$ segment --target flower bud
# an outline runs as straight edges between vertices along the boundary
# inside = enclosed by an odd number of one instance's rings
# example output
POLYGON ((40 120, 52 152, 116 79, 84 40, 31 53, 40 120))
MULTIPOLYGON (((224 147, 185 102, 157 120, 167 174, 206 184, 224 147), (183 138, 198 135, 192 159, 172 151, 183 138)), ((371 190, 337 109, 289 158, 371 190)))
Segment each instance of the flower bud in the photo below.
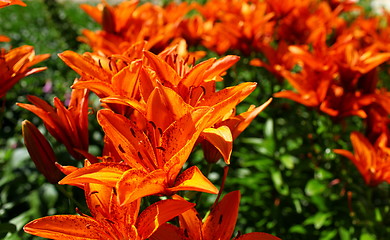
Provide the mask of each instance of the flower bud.
POLYGON ((65 175, 55 166, 56 158, 54 152, 50 144, 38 129, 29 121, 25 120, 22 124, 22 131, 25 145, 29 153, 31 158, 39 171, 43 174, 50 183, 57 184, 65 175))

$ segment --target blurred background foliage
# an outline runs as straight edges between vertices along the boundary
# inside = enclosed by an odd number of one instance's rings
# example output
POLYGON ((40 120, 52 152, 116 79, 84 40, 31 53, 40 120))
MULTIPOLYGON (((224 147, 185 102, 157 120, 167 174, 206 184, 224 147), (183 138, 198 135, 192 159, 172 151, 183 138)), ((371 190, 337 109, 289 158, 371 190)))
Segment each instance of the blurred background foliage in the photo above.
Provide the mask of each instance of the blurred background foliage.
MULTIPOLYGON (((390 239, 390 193, 389 185, 384 183, 374 188, 366 186, 355 166, 347 159, 333 153, 332 149, 352 149, 349 139, 351 131, 362 130, 363 126, 359 118, 351 117, 336 123, 328 116, 286 99, 274 99, 270 106, 255 119, 247 130, 235 141, 229 174, 226 182, 225 193, 239 189, 242 195, 240 212, 236 230, 243 233, 258 231, 271 233, 283 239, 332 239, 351 240, 390 239)), ((0 10, 0 33, 8 36, 12 39, 10 43, 2 43, 1 47, 15 47, 27 44, 34 46, 36 54, 50 53, 51 57, 38 65, 49 67, 46 71, 23 79, 10 90, 5 99, 1 100, 0 116, 2 125, 0 131, 0 238, 11 239, 41 239, 22 232, 23 225, 32 220, 43 216, 66 213, 74 215, 76 206, 83 205, 83 192, 71 186, 55 186, 46 182, 45 178, 37 171, 24 146, 21 133, 21 122, 27 118, 45 132, 42 122, 32 113, 16 106, 15 102, 27 102, 26 95, 36 95, 51 103, 54 95, 65 101, 70 93, 70 86, 77 75, 58 58, 57 54, 70 49, 80 53, 91 50, 85 45, 80 43, 66 35, 81 34, 81 29, 87 28, 95 31, 99 26, 94 22, 73 1, 60 1, 58 8, 50 11, 47 3, 52 1, 35 0, 26 2, 29 7, 11 6, 0 10), (53 11, 58 11, 57 18, 53 18, 53 11)), ((237 109, 242 112, 251 104, 261 105, 276 92, 289 87, 287 82, 282 83, 277 81, 274 76, 263 69, 249 65, 249 60, 243 57, 238 64, 227 73, 224 84, 229 87, 243 81, 258 81, 258 88, 237 109)), ((101 146, 101 131, 91 108, 90 126, 91 152, 98 154, 101 146)), ((62 164, 72 161, 64 147, 45 134, 52 144, 55 151, 62 164)), ((210 170, 209 178, 218 185, 223 171, 223 163, 221 161, 210 170)), ((191 160, 202 164, 205 172, 207 167, 200 150, 195 150, 191 160)), ((208 209, 215 197, 204 194, 200 208, 208 209)), ((369 0, 360 2, 370 11, 369 0)), ((388 74, 382 74, 383 78, 388 79, 388 74)), ((211 53, 207 57, 216 55, 211 53)))

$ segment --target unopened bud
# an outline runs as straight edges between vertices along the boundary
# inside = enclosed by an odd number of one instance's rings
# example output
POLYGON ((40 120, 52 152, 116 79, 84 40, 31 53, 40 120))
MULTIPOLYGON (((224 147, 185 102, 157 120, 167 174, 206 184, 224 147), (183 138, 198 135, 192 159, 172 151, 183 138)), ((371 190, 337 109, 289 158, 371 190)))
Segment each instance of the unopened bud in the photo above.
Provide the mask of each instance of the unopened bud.
POLYGON ((36 127, 37 126, 26 120, 22 124, 22 131, 25 145, 29 153, 31 158, 39 171, 43 174, 50 183, 55 184, 65 176, 55 165, 56 159, 54 152, 50 144, 42 134, 36 127))

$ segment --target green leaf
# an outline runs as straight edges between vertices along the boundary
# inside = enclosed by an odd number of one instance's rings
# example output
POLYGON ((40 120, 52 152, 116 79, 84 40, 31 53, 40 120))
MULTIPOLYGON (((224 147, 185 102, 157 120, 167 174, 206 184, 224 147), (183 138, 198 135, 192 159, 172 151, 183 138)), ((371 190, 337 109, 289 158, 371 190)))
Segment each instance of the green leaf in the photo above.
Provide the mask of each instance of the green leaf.
POLYGON ((331 217, 331 213, 327 212, 328 213, 322 212, 320 212, 306 219, 303 224, 306 225, 314 225, 315 229, 319 229, 323 226, 328 224, 330 223, 326 221, 331 217))
POLYGON ((321 193, 326 189, 326 185, 318 180, 314 179, 312 179, 306 184, 305 191, 306 195, 311 196, 313 196, 321 193))
POLYGON ((270 118, 266 120, 264 128, 264 137, 267 138, 273 138, 274 128, 274 123, 272 118, 270 118))
POLYGON ((315 174, 316 178, 318 178, 320 180, 329 179, 334 178, 333 174, 330 172, 322 168, 318 168, 317 170, 316 168, 316 172, 315 174))
POLYGON ((382 220, 382 216, 381 212, 379 208, 375 208, 375 217, 377 222, 381 222, 382 220))
POLYGON ((378 238, 374 237, 376 236, 368 233, 362 233, 360 237, 360 240, 375 240, 378 238))
POLYGON ((288 169, 293 169, 296 162, 298 162, 297 158, 295 156, 289 155, 282 155, 280 159, 281 163, 288 169))
POLYGON ((320 240, 331 240, 335 239, 336 234, 337 236, 337 231, 335 228, 334 230, 330 230, 322 231, 321 233, 320 240))
POLYGON ((341 227, 337 230, 339 230, 340 239, 343 240, 349 240, 351 239, 350 232, 346 229, 342 227, 341 227))
POLYGON ((301 213, 302 211, 302 207, 299 199, 294 199, 293 202, 297 213, 301 213))
POLYGON ((291 233, 294 233, 303 234, 301 235, 306 234, 306 229, 301 225, 295 225, 293 226, 289 229, 290 234, 291 233))
POLYGON ((288 195, 289 191, 289 189, 288 185, 284 184, 283 185, 283 181, 282 176, 280 171, 274 169, 272 170, 271 171, 271 175, 274 185, 276 189, 280 194, 285 196, 288 195))
POLYGON ((360 236, 359 240, 375 240, 378 238, 373 234, 371 234, 366 231, 368 230, 364 228, 362 231, 362 232, 360 236))
POLYGON ((16 226, 14 224, 8 223, 0 223, 0 231, 1 235, 3 233, 12 233, 16 231, 16 226))

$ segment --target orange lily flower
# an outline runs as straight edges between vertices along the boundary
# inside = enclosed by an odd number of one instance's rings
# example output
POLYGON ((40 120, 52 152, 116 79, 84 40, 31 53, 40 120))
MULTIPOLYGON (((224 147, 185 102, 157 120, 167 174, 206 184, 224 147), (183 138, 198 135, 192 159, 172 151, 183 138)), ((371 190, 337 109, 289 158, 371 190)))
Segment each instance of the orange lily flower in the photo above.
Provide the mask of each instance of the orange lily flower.
MULTIPOLYGON (((139 101, 141 99, 139 87, 140 78, 145 75, 144 70, 141 69, 142 65, 143 52, 146 42, 140 42, 133 45, 125 52, 120 55, 113 55, 109 57, 104 57, 91 53, 85 53, 81 55, 71 51, 65 51, 58 56, 69 66, 75 71, 80 74, 81 78, 78 82, 73 85, 72 88, 77 89, 87 88, 95 93, 101 98, 116 96, 119 96, 139 101)), ((179 41, 174 48, 180 56, 185 56, 189 57, 190 54, 187 51, 185 42, 179 41)), ((120 112, 124 115, 130 115, 130 113, 125 113, 125 111, 119 111, 117 106, 113 104, 104 104, 108 107, 112 109, 116 112, 120 112)), ((193 54, 193 58, 198 58, 202 53, 198 52, 193 54)), ((147 99, 148 95, 142 98, 147 99)))
POLYGON ((88 90, 73 90, 71 96, 68 108, 67 109, 58 98, 54 98, 54 107, 51 106, 46 102, 35 96, 27 96, 27 98, 32 104, 17 103, 17 105, 32 112, 42 119, 46 128, 52 136, 65 145, 68 151, 74 158, 80 160, 85 158, 79 151, 83 151, 88 152, 89 141, 88 138, 88 97, 89 93, 88 90))
MULTIPOLYGON (((163 130, 185 113, 193 109, 208 107, 213 108, 213 113, 209 121, 207 128, 201 133, 201 137, 207 140, 217 147, 224 157, 225 160, 228 164, 232 147, 232 140, 230 129, 216 124, 234 116, 231 111, 235 112, 236 105, 244 99, 255 89, 256 83, 243 83, 237 86, 226 88, 216 92, 215 86, 215 82, 221 80, 221 74, 238 60, 238 56, 227 56, 218 60, 212 59, 202 62, 192 67, 188 66, 186 61, 174 53, 176 49, 170 48, 158 55, 145 51, 144 54, 148 61, 148 65, 144 66, 145 74, 139 80, 140 91, 144 101, 133 101, 137 99, 132 99, 116 96, 102 99, 102 103, 121 104, 134 108, 149 121, 153 121, 157 127, 163 130), (155 107, 162 104, 166 107, 155 107)), ((144 121, 138 119, 137 122, 144 121)))
POLYGON ((367 107, 367 122, 366 135, 370 142, 375 142, 382 133, 389 131, 388 127, 390 123, 389 115, 390 113, 390 92, 385 89, 379 89, 374 93, 375 98, 374 102, 367 107))
POLYGON ((143 240, 148 238, 157 230, 159 226, 196 205, 183 200, 170 199, 159 201, 149 206, 140 213, 140 199, 125 205, 120 205, 116 198, 117 191, 122 191, 119 189, 116 191, 109 187, 99 184, 85 184, 84 190, 87 203, 91 213, 92 217, 83 214, 79 215, 58 215, 45 217, 34 220, 24 226, 24 231, 34 235, 55 240, 70 239, 112 240, 125 239, 143 240))
POLYGON ((290 99, 310 107, 315 107, 333 117, 341 118, 351 115, 356 115, 362 118, 366 118, 367 114, 364 108, 375 101, 375 90, 377 81, 376 68, 382 63, 390 59, 390 53, 379 53, 375 45, 363 49, 358 47, 351 35, 342 36, 337 39, 336 43, 328 47, 325 40, 326 32, 325 28, 319 28, 310 35, 313 51, 308 51, 308 46, 289 46, 289 52, 283 57, 292 59, 303 69, 299 72, 293 72, 283 67, 279 68, 279 73, 289 81, 296 91, 284 91, 274 94, 275 97, 281 97, 290 99))
POLYGON ((46 59, 50 56, 49 54, 37 55, 36 57, 33 47, 25 45, 11 50, 7 52, 5 49, 0 48, 0 83, 1 87, 0 92, 0 98, 4 97, 9 89, 13 86, 22 78, 38 72, 40 72, 46 69, 46 67, 43 67, 30 69, 31 66, 42 61, 46 59))
POLYGON ((277 41, 285 41, 291 44, 297 45, 310 43, 310 39, 313 31, 316 31, 317 28, 324 28, 327 36, 333 33, 339 34, 346 26, 346 21, 340 15, 346 11, 349 11, 355 7, 355 9, 360 9, 355 2, 355 6, 347 6, 347 4, 337 4, 329 3, 329 1, 303 0, 305 1, 293 0, 278 0, 274 1, 270 0, 265 0, 274 14, 277 22, 276 37, 277 41))
MULTIPOLYGON (((240 58, 236 56, 227 56, 219 60, 211 59, 192 67, 188 66, 187 60, 181 57, 182 45, 176 47, 168 48, 157 56, 150 52, 144 51, 145 57, 141 68, 141 62, 124 56, 114 56, 120 60, 120 67, 113 67, 112 59, 96 56, 90 53, 82 56, 70 51, 65 52, 59 55, 66 63, 82 76, 81 80, 72 86, 75 88, 87 88, 95 92, 102 100, 103 104, 114 111, 130 118, 138 123, 143 122, 145 118, 155 123, 157 128, 164 130, 174 121, 181 117, 185 112, 178 112, 176 105, 181 106, 181 110, 190 110, 194 108, 212 107, 215 113, 207 126, 211 127, 218 122, 227 119, 231 114, 232 109, 255 89, 255 83, 245 83, 216 92, 214 82, 222 80, 221 75, 240 58), (158 107, 156 101, 166 105, 167 109, 158 107), (129 59, 124 63, 122 59, 129 59), (126 68, 123 64, 129 64, 126 68), (151 113, 154 111, 160 114, 151 113), (137 113, 133 114, 135 109, 137 113), (170 112, 175 114, 167 114, 170 112)), ((225 129, 226 134, 210 129, 204 133, 205 137, 209 136, 224 137, 232 134, 225 129), (205 133, 212 130, 211 134, 205 133), (217 135, 214 133, 222 133, 217 135)), ((231 146, 224 150, 225 161, 228 161, 231 152, 232 140, 225 139, 225 143, 231 146)), ((218 140, 220 146, 224 148, 222 141, 218 140)), ((139 50, 142 46, 133 48, 139 50)))
MULTIPOLYGON (((141 59, 143 50, 145 43, 142 42, 135 44, 122 55, 114 55, 110 57, 103 57, 92 53, 85 53, 81 55, 71 51, 66 51, 58 55, 64 62, 81 76, 81 79, 71 86, 74 89, 89 89, 101 98, 104 98, 112 96, 120 96, 136 100, 140 100, 139 83, 140 72, 142 65, 141 59)), ((133 110, 123 106, 119 106, 116 104, 107 104, 103 105, 117 112, 127 116, 131 114, 133 110)))
POLYGON ((215 89, 215 82, 220 80, 223 72, 239 59, 235 56, 227 56, 219 60, 211 59, 200 63, 193 67, 187 66, 185 61, 168 49, 157 56, 149 52, 144 52, 150 67, 145 66, 145 71, 148 75, 140 79, 140 89, 143 99, 147 99, 147 103, 139 102, 135 102, 131 99, 125 99, 117 97, 112 97, 101 100, 105 103, 125 104, 132 107, 145 116, 157 116, 154 121, 159 128, 164 129, 169 126, 175 118, 176 114, 166 114, 179 108, 186 109, 209 107, 213 108, 213 116, 209 121, 208 128, 202 132, 201 137, 206 139, 219 149, 224 157, 225 161, 229 162, 233 139, 231 137, 230 129, 216 124, 231 117, 237 104, 247 97, 255 88, 256 83, 243 83, 237 86, 223 89, 217 92, 215 89), (162 108, 154 108, 156 95, 163 99, 169 97, 168 99, 162 101, 165 106, 169 101, 171 105, 165 112, 162 108), (152 114, 146 113, 152 109, 160 113, 152 114), (175 104, 182 107, 174 107, 175 104), (157 92, 156 89, 162 89, 157 92), (168 115, 165 117, 160 117, 164 115, 168 115))
POLYGON ((356 4, 357 2, 354 0, 329 0, 329 5, 333 8, 331 9, 342 8, 344 12, 346 12, 354 10, 362 10, 362 7, 356 4))
POLYGON ((275 49, 270 45, 269 44, 261 46, 261 51, 267 59, 266 61, 263 61, 257 58, 253 59, 250 61, 250 65, 258 67, 263 67, 273 74, 281 80, 281 75, 280 73, 282 68, 292 69, 293 65, 287 61, 288 46, 286 42, 284 41, 279 41, 277 49, 275 49))
MULTIPOLYGON (((207 30, 207 25, 204 20, 203 17, 199 15, 195 15, 190 18, 183 19, 183 20, 180 24, 179 31, 180 29, 180 34, 185 40, 187 42, 192 46, 196 46, 199 45, 202 39, 203 34, 208 31, 207 30)), ((210 22, 209 26, 212 27, 210 22)))
POLYGON ((137 40, 131 43, 126 43, 117 33, 121 31, 131 19, 123 19, 132 13, 133 13, 137 6, 139 2, 138 0, 131 1, 125 1, 118 5, 114 7, 111 6, 105 2, 99 4, 95 7, 85 4, 79 6, 98 23, 102 25, 103 30, 95 32, 88 30, 84 30, 82 34, 86 37, 81 37, 80 40, 90 45, 95 52, 101 52, 108 56, 116 53, 117 54, 121 53, 133 43, 135 43, 137 40), (125 15, 125 10, 127 12, 125 15))
POLYGON ((25 144, 30 156, 37 168, 46 178, 49 182, 53 184, 57 184, 59 180, 63 178, 64 174, 56 167, 55 163, 57 161, 53 150, 49 143, 46 139, 36 127, 29 121, 26 120, 22 122, 22 131, 25 144))
MULTIPOLYGON (((172 240, 212 240, 216 239, 223 240, 229 240, 233 234, 238 215, 240 196, 240 191, 234 191, 225 195, 224 198, 213 206, 210 212, 204 221, 201 220, 197 211, 193 207, 179 216, 179 221, 180 227, 177 227, 168 223, 163 224, 150 238, 152 240, 163 240, 167 239, 172 240)), ((269 234, 256 232, 237 236, 233 240, 280 240, 280 239, 269 234)), ((174 199, 183 199, 178 196, 174 196, 174 199)))
POLYGON ((329 54, 332 60, 337 67, 338 80, 334 80, 332 86, 329 90, 326 98, 320 107, 321 110, 332 116, 336 116, 341 117, 351 115, 356 115, 365 118, 367 114, 364 108, 375 101, 375 91, 378 79, 377 72, 377 67, 384 62, 390 60, 390 53, 380 53, 375 44, 363 49, 357 45, 352 37, 347 35, 339 38, 335 44, 329 50, 329 54))
POLYGON ((285 17, 291 13, 294 9, 301 8, 306 8, 310 5, 309 4, 313 2, 312 0, 306 0, 302 1, 298 0, 286 0, 288 1, 277 0, 271 1, 273 0, 265 0, 272 12, 274 12, 277 19, 278 18, 279 19, 285 17))
POLYGON ((27 6, 23 1, 19 0, 0 0, 0 8, 6 7, 7 6, 14 5, 27 6))
POLYGON ((169 44, 177 35, 177 29, 183 17, 190 9, 187 3, 176 4, 172 3, 165 8, 149 3, 138 5, 139 0, 125 1, 115 6, 111 6, 106 3, 101 4, 96 7, 92 7, 87 5, 82 5, 82 8, 94 19, 103 26, 103 30, 95 32, 87 30, 83 31, 84 37, 80 39, 87 43, 93 48, 95 52, 101 52, 107 55, 116 54, 120 54, 126 49, 133 44, 140 41, 148 41, 146 49, 153 49, 154 52, 159 52, 166 48, 169 44))
POLYGON ((338 39, 352 39, 356 45, 355 47, 358 49, 364 49, 371 46, 379 47, 382 51, 388 49, 387 47, 381 46, 383 43, 380 38, 379 34, 383 29, 381 26, 382 19, 379 18, 379 16, 368 17, 361 13, 359 17, 355 20, 352 23, 348 28, 344 29, 342 33, 338 37, 338 39))
POLYGON ((282 68, 280 71, 282 76, 286 78, 289 82, 296 90, 298 92, 291 91, 289 90, 276 93, 274 96, 277 97, 287 98, 295 101, 310 107, 318 107, 323 102, 327 95, 328 90, 330 87, 337 70, 334 65, 329 62, 327 57, 323 55, 323 51, 316 54, 311 54, 308 50, 303 47, 293 46, 289 46, 289 50, 291 54, 290 57, 297 59, 295 60, 302 68, 301 72, 294 73, 289 70, 282 68))
POLYGON ((365 136, 358 132, 353 132, 350 136, 354 151, 354 154, 346 150, 340 149, 335 149, 334 152, 341 155, 346 157, 352 161, 355 165, 364 179, 367 185, 374 186, 379 184, 384 181, 390 183, 390 166, 389 161, 390 153, 390 149, 388 146, 388 135, 385 133, 380 136, 374 144, 371 144, 365 136))
POLYGON ((319 109, 330 116, 340 118, 353 115, 358 116, 362 118, 366 118, 367 116, 366 110, 364 108, 369 105, 375 101, 375 96, 372 94, 364 94, 360 91, 352 92, 346 92, 341 86, 334 85, 329 89, 327 97, 321 104, 319 109))
POLYGON ((109 110, 99 110, 97 119, 108 137, 114 145, 115 149, 125 164, 132 169, 123 169, 122 164, 105 162, 93 164, 73 172, 60 181, 60 184, 68 184, 73 185, 83 183, 99 183, 122 190, 118 193, 118 197, 121 204, 126 204, 145 196, 156 194, 171 195, 175 192, 181 190, 193 190, 217 194, 218 190, 214 186, 201 172, 196 166, 192 167, 179 174, 183 166, 191 152, 201 131, 204 129, 210 114, 209 109, 198 109, 185 114, 163 131, 159 126, 157 122, 150 121, 146 121, 147 127, 150 137, 130 120, 119 114, 116 114, 109 110))
POLYGON ((147 99, 153 88, 159 81, 163 86, 167 86, 180 95, 184 101, 194 107, 201 107, 205 106, 214 108, 214 111, 218 113, 211 125, 215 124, 218 121, 226 114, 230 113, 231 109, 234 109, 236 105, 244 99, 255 89, 256 83, 243 83, 237 86, 223 89, 217 92, 215 88, 215 82, 223 80, 221 76, 225 71, 239 60, 238 56, 229 55, 218 60, 214 59, 210 59, 200 63, 193 67, 188 67, 186 61, 178 57, 174 53, 169 53, 163 52, 157 56, 150 52, 145 51, 145 56, 148 60, 150 68, 145 68, 150 78, 144 78, 150 82, 142 82, 141 88, 144 94, 142 98, 147 99))
POLYGON ((379 137, 379 136, 385 132, 389 131, 388 127, 390 124, 390 120, 388 117, 389 113, 382 108, 376 105, 372 106, 371 104, 368 109, 367 117, 366 122, 367 120, 367 128, 366 133, 367 139, 371 142, 375 142, 379 137))
MULTIPOLYGON (((196 8, 206 20, 201 22, 202 36, 202 44, 206 47, 220 54, 224 53, 230 49, 237 49, 241 51, 245 54, 249 54, 254 49, 258 49, 258 46, 270 42, 271 40, 273 29, 275 23, 271 19, 274 14, 267 11, 267 5, 262 1, 248 1, 236 0, 230 1, 212 0, 203 5, 194 4, 196 8)), ((191 21, 186 22, 191 23, 191 21)))
MULTIPOLYGON (((80 80, 71 87, 75 89, 82 89, 86 88, 92 91, 101 98, 114 97, 112 96, 129 99, 133 101, 141 101, 139 86, 141 79, 147 77, 144 69, 142 60, 146 42, 140 42, 133 45, 125 52, 120 55, 113 55, 109 57, 104 57, 91 53, 85 53, 81 55, 71 51, 66 51, 58 55, 61 59, 81 76, 80 80)), ((174 51, 181 57, 197 59, 203 56, 203 52, 188 53, 186 43, 180 39, 175 46, 167 49, 166 52, 174 51)), ((126 116, 130 116, 133 110, 123 105, 120 105, 106 101, 102 105, 111 109, 116 112, 126 116)), ((149 96, 144 94, 143 99, 147 99, 149 96)))
MULTIPOLYGON (((233 88, 228 88, 220 91, 218 95, 212 96, 204 102, 203 106, 201 105, 194 108, 182 101, 184 100, 170 89, 161 86, 153 91, 145 106, 138 102, 117 98, 106 98, 101 101, 121 104, 127 104, 135 109, 150 122, 151 121, 155 123, 157 129, 162 129, 162 131, 172 124, 176 120, 177 120, 187 112, 193 109, 200 109, 206 107, 212 107, 212 117, 208 120, 207 127, 202 132, 199 138, 210 143, 217 148, 224 158, 225 162, 229 164, 230 155, 232 150, 232 142, 249 124, 258 113, 263 110, 268 103, 256 109, 253 106, 248 112, 236 117, 230 112, 232 108, 234 109, 237 104, 238 98, 241 98, 240 94, 247 94, 245 88, 250 87, 250 84, 243 84, 233 88), (221 98, 226 95, 225 99, 221 98), (234 131, 234 139, 232 134, 234 131), (157 102, 162 102, 162 104, 157 102)), ((144 122, 139 116, 136 121, 138 123, 144 122)))
POLYGON ((0 35, 0 42, 9 42, 10 40, 10 38, 6 37, 8 36, 0 35))
MULTIPOLYGON (((315 32, 319 28, 323 28, 325 33, 328 37, 328 41, 331 41, 331 38, 329 36, 333 34, 334 37, 336 37, 343 31, 344 31, 347 25, 347 21, 341 16, 348 9, 344 5, 340 5, 336 8, 332 8, 330 3, 327 1, 321 1, 317 3, 316 10, 310 15, 306 21, 307 28, 311 33, 315 32)), ((309 44, 313 41, 312 36, 314 34, 310 34, 308 38, 306 43, 309 44)))
MULTIPOLYGON (((114 97, 128 99, 133 102, 138 101, 140 106, 145 106, 144 101, 147 101, 153 89, 158 85, 157 82, 174 90, 188 103, 193 106, 206 104, 200 104, 201 100, 207 97, 209 101, 214 101, 211 96, 222 99, 222 93, 215 93, 215 81, 220 81, 223 73, 231 66, 238 61, 239 57, 235 56, 227 56, 219 60, 211 59, 201 63, 192 68, 186 65, 188 61, 177 55, 183 51, 180 46, 169 48, 157 56, 145 50, 144 54, 148 61, 147 65, 144 64, 140 70, 141 62, 129 57, 116 55, 112 57, 119 59, 120 64, 112 62, 112 58, 101 57, 91 54, 79 55, 73 52, 67 51, 59 55, 68 65, 82 76, 81 80, 72 86, 74 88, 87 88, 93 91, 101 98, 114 97), (142 87, 142 96, 139 95, 139 87, 142 87), (142 97, 143 101, 139 101, 142 97)), ((235 94, 234 103, 236 104, 244 99, 255 87, 255 83, 248 83, 236 88, 239 91, 245 92, 245 95, 235 94)), ((142 46, 134 46, 134 50, 130 53, 138 53, 142 46)), ((112 103, 111 100, 106 99, 103 101, 106 105, 112 103)), ((228 93, 234 94, 233 89, 225 91, 228 93)), ((229 105, 226 109, 231 107, 228 111, 234 106, 229 105)), ((142 107, 134 107, 138 109, 142 107)))
POLYGON ((301 44, 305 43, 310 34, 307 24, 308 19, 312 16, 312 14, 316 9, 317 5, 317 1, 309 0, 305 0, 301 1, 297 0, 290 0, 284 1, 279 0, 275 1, 266 1, 272 8, 275 12, 277 23, 278 28, 276 30, 276 34, 275 38, 278 40, 283 40, 291 44, 301 44))
POLYGON ((359 79, 362 75, 366 74, 383 63, 390 59, 390 52, 384 53, 380 53, 375 45, 364 49, 360 48, 350 41, 349 43, 345 44, 336 44, 332 49, 331 53, 334 60, 338 67, 340 79, 342 85, 346 90, 355 89, 359 79))
POLYGON ((202 132, 201 136, 204 140, 200 141, 203 149, 206 160, 211 163, 215 163, 222 157, 226 164, 230 164, 230 156, 232 151, 233 145, 233 140, 237 138, 249 125, 256 116, 261 112, 272 102, 272 98, 267 101, 267 102, 256 108, 252 104, 247 111, 238 115, 233 114, 225 120, 216 124, 214 128, 207 128, 202 132))

